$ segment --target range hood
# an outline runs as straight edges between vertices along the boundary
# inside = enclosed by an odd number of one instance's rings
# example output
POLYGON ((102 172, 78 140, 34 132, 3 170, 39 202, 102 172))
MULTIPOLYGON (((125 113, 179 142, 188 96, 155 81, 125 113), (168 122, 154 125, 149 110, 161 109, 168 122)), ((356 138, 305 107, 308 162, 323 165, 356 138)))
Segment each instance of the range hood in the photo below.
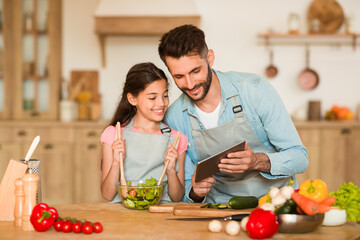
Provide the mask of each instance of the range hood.
POLYGON ((103 67, 105 64, 105 37, 109 35, 161 35, 174 27, 186 24, 192 24, 199 27, 200 21, 200 16, 197 10, 195 0, 100 0, 95 12, 95 32, 99 38, 101 47, 103 67))

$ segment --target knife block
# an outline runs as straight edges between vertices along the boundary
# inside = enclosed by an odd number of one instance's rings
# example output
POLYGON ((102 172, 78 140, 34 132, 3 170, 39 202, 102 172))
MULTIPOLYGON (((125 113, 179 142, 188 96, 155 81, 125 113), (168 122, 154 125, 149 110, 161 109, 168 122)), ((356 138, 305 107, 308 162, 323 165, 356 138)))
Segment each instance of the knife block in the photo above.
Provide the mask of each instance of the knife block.
POLYGON ((14 218, 15 196, 15 187, 14 183, 16 179, 24 175, 28 167, 28 165, 18 160, 10 159, 6 170, 1 182, 0 187, 0 221, 14 221, 15 217, 14 218))

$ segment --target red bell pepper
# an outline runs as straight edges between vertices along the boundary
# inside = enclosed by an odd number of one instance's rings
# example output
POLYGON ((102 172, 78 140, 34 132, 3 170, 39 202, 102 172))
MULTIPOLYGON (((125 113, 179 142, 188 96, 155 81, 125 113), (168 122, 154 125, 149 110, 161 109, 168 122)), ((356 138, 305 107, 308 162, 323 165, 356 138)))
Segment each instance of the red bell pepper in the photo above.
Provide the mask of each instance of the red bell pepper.
POLYGON ((32 213, 30 217, 30 221, 32 224, 35 230, 39 232, 43 232, 50 228, 58 218, 58 213, 56 209, 48 206, 47 204, 43 203, 39 203, 33 208, 32 213))
POLYGON ((277 231, 279 226, 276 215, 274 212, 265 210, 259 208, 252 211, 249 217, 248 224, 247 222, 246 228, 249 234, 249 237, 255 239, 260 239, 269 238, 273 236, 277 231))

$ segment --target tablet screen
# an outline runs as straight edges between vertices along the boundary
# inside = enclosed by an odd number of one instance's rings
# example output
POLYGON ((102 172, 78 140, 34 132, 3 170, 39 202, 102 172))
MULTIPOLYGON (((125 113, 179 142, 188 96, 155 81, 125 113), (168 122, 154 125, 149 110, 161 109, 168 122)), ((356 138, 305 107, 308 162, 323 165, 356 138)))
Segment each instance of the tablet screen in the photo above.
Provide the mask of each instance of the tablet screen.
POLYGON ((227 154, 231 153, 232 152, 243 151, 245 148, 245 141, 242 142, 231 147, 221 152, 207 158, 203 160, 199 161, 196 169, 196 173, 195 182, 201 181, 202 180, 210 176, 211 176, 220 171, 218 167, 219 162, 220 163, 221 158, 226 158, 227 154))

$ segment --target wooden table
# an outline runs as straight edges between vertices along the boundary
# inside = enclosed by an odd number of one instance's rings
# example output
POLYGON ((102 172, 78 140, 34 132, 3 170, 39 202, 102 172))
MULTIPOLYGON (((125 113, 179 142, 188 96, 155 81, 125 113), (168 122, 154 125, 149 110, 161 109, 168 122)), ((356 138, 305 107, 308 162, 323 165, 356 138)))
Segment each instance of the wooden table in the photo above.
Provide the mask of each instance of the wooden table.
MULTIPOLYGON (((212 233, 207 230, 208 221, 201 221, 197 222, 191 221, 170 221, 165 219, 177 217, 170 213, 151 213, 145 210, 129 210, 124 208, 122 204, 98 203, 93 204, 85 204, 59 205, 55 206, 61 217, 75 217, 78 219, 86 219, 93 222, 100 221, 104 227, 104 231, 98 235, 94 233, 90 235, 70 233, 57 232, 52 228, 49 230, 41 233, 33 231, 29 232, 22 231, 21 228, 13 226, 13 222, 0 222, 0 240, 15 239, 22 239, 20 240, 34 239, 39 240, 44 239, 48 240, 57 239, 103 239, 129 239, 133 240, 152 239, 200 239, 205 240, 220 239, 251 239, 242 231, 238 237, 232 237, 228 235, 223 231, 219 233, 212 233)), ((278 233, 272 238, 277 239, 324 239, 329 240, 356 239, 360 239, 360 225, 355 223, 348 222, 344 225, 336 227, 326 227, 320 226, 314 232, 303 234, 286 234, 278 233)))

